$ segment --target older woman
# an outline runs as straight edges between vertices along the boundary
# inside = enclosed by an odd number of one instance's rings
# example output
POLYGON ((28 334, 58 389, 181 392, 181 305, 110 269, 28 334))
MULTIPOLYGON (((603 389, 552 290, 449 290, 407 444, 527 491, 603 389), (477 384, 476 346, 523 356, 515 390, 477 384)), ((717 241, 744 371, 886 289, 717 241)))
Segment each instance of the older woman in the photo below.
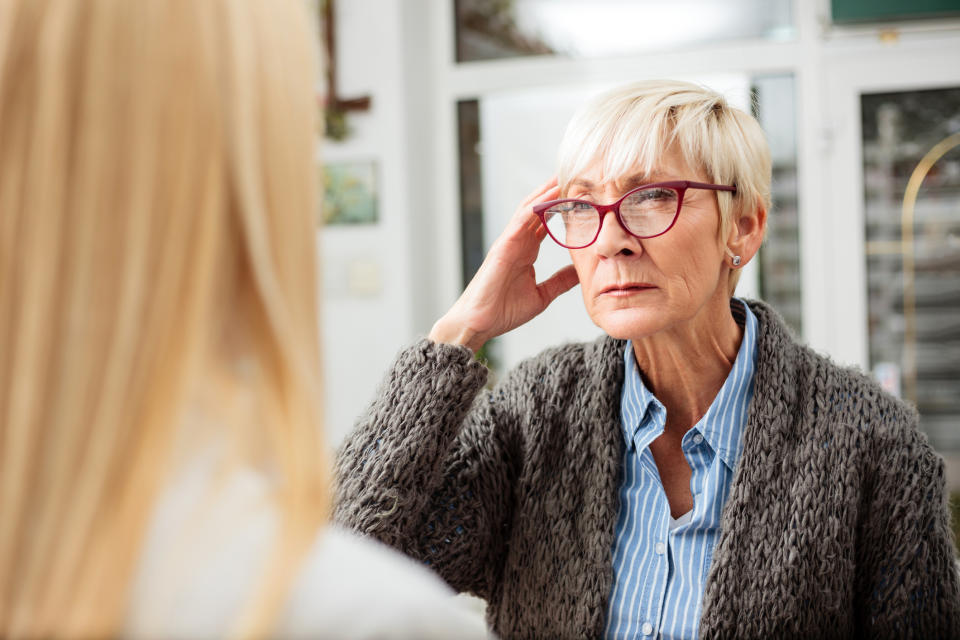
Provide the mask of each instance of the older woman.
POLYGON ((797 343, 772 308, 732 297, 740 269, 756 254, 764 235, 769 200, 770 156, 758 123, 711 91, 687 83, 657 82, 628 86, 597 98, 572 120, 561 147, 559 179, 544 184, 520 207, 460 299, 424 339, 400 354, 370 408, 340 453, 337 518, 428 563, 454 587, 487 599, 489 624, 504 637, 960 637, 960 591, 943 497, 943 464, 917 429, 917 414, 854 370, 842 368, 797 343), (484 342, 526 322, 578 282, 591 319, 608 334, 595 342, 553 348, 521 364, 490 392, 482 390, 488 371, 471 356, 484 342), (546 235, 569 249, 573 264, 537 285, 532 264, 546 235))

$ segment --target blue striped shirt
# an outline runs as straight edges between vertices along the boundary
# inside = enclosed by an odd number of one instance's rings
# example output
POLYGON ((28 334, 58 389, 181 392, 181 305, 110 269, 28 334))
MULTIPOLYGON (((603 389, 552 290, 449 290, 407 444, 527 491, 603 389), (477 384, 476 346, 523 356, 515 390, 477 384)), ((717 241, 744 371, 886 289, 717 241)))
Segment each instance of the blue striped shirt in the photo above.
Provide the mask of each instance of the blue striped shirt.
POLYGON ((664 432, 666 409, 644 385, 634 355, 632 342, 627 342, 624 354, 626 372, 621 399, 621 419, 624 436, 623 480, 620 490, 620 508, 613 549, 614 576, 605 631, 605 638, 697 638, 703 591, 720 528, 720 515, 730 490, 734 470, 742 449, 742 433, 752 395, 757 319, 747 306, 738 299, 730 308, 745 331, 734 365, 705 415, 682 438, 682 448, 691 469, 691 491, 695 505, 691 512, 674 521, 649 445, 664 432))

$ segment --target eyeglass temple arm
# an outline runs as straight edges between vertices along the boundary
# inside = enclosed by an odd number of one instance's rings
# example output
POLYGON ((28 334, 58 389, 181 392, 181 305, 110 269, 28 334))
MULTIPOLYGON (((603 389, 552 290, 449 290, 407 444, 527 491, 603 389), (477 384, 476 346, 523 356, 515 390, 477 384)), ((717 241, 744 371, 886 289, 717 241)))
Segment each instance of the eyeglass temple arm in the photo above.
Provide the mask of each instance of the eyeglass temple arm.
POLYGON ((737 190, 736 186, 732 185, 724 185, 696 182, 688 182, 688 188, 694 188, 716 190, 721 191, 736 192, 737 190))

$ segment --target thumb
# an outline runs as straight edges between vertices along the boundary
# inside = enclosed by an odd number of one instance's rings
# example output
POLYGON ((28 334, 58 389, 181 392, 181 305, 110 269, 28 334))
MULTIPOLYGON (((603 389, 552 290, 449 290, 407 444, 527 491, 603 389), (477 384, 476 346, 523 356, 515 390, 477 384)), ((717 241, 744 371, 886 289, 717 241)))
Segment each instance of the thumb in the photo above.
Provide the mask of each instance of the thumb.
POLYGON ((578 284, 578 277, 573 264, 563 267, 547 279, 538 285, 538 290, 545 307, 560 295, 569 290, 578 284))

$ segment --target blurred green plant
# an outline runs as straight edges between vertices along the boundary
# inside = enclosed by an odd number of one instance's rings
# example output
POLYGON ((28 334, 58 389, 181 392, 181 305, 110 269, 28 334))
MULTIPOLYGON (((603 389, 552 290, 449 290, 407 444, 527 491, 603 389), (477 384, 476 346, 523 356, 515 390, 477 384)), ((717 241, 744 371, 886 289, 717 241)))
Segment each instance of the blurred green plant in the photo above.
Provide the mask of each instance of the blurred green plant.
POLYGON ((492 390, 499 378, 498 373, 500 371, 501 365, 496 355, 496 349, 494 344, 498 338, 492 338, 483 345, 475 354, 475 359, 488 368, 489 372, 485 387, 492 390))
POLYGON ((350 135, 351 130, 347 122, 347 115, 346 111, 333 105, 328 105, 324 110, 324 133, 327 138, 336 141, 343 141, 350 135))

